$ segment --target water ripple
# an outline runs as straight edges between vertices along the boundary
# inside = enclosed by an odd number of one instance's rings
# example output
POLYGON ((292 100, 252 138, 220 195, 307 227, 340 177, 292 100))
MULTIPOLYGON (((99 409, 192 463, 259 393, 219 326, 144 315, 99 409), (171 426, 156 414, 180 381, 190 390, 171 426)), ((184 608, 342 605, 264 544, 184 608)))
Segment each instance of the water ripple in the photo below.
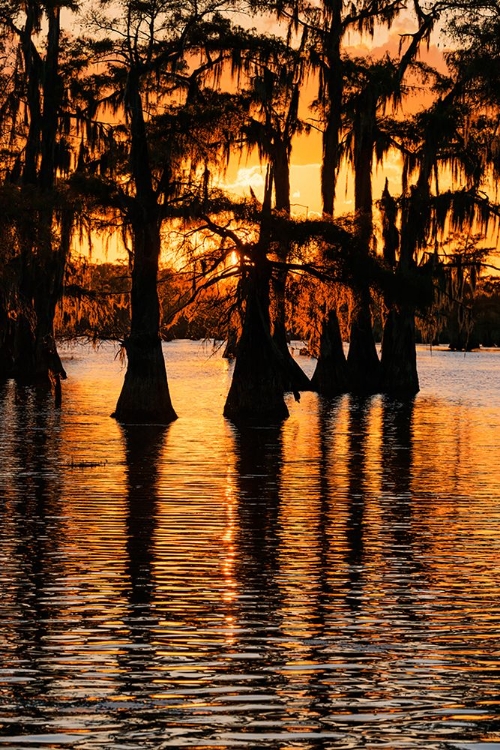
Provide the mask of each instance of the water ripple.
MULTIPOLYGON (((69 378, 63 412, 54 412, 43 395, 7 383, 0 399, 0 745, 12 748, 74 748, 80 750, 158 748, 368 748, 446 750, 499 749, 500 683, 500 478, 497 472, 500 411, 499 357, 495 352, 460 358, 443 352, 419 351, 422 392, 410 405, 380 397, 365 399, 343 397, 329 402, 307 392, 281 428, 237 430, 220 416, 232 366, 196 342, 174 342, 165 347, 172 396, 180 419, 166 430, 144 427, 124 429, 108 418, 124 376, 110 346, 95 352, 75 348, 66 354, 69 378)), ((300 358, 309 372, 315 363, 300 358)))

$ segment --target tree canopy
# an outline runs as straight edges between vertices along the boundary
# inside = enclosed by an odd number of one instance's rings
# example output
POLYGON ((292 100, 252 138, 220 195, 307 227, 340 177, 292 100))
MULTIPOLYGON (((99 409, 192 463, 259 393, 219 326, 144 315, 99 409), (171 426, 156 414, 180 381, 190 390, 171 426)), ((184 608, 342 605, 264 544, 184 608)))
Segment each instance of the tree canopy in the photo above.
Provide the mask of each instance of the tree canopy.
POLYGON ((49 2, 1 0, 0 11, 2 69, 0 99, 0 226, 3 260, 0 281, 0 373, 24 382, 53 383, 59 401, 64 370, 57 352, 55 324, 78 332, 77 316, 84 316, 96 335, 110 335, 103 310, 118 316, 129 369, 114 415, 123 422, 174 420, 161 344, 162 336, 177 315, 208 305, 239 344, 227 415, 239 417, 261 403, 263 412, 285 416, 283 393, 311 388, 330 394, 345 391, 415 393, 418 389, 415 354, 415 319, 436 319, 436 307, 453 309, 462 329, 500 216, 495 194, 500 167, 498 132, 498 70, 500 8, 495 0, 365 0, 310 3, 299 0, 244 4, 236 0, 173 1, 117 0, 49 2), (322 202, 320 216, 293 214, 290 178, 297 140, 319 133, 322 145, 317 155, 322 202), (118 237, 126 253, 128 281, 118 290, 92 288, 100 274, 90 273, 76 259, 105 235, 118 237), (223 175, 242 159, 258 159, 266 176, 262 195, 235 196, 229 192, 223 175), (285 336, 292 330, 304 332, 320 360, 311 385, 289 355, 285 336), (339 215, 339 173, 346 167, 353 176, 353 209, 350 215, 339 215), (439 39, 444 50, 440 67, 432 66, 425 51, 439 39), (366 50, 383 32, 390 41, 383 52, 366 50), (381 359, 375 343, 377 315, 383 330, 381 359), (262 19, 272 21, 274 34, 266 32, 262 19), (350 342, 348 356, 343 353, 342 338, 350 342))

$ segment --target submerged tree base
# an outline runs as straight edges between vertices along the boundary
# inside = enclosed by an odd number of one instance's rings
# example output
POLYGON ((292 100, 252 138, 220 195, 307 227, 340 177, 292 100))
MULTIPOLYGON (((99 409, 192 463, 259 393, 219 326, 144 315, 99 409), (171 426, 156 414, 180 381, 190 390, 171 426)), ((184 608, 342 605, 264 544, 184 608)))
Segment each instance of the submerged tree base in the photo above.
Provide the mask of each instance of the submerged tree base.
POLYGON ((362 395, 368 395, 380 392, 381 376, 381 365, 378 357, 374 339, 369 301, 364 294, 359 294, 352 317, 349 349, 347 358, 348 374, 351 393, 362 395))
POLYGON ((291 354, 288 345, 285 329, 281 326, 275 324, 275 329, 272 338, 282 360, 282 366, 283 372, 282 379, 284 392, 291 392, 296 393, 302 391, 312 391, 311 381, 291 354))
POLYGON ((416 360, 414 311, 392 309, 389 313, 385 324, 382 345, 382 373, 381 392, 401 397, 413 397, 419 390, 419 384, 416 360))
POLYGON ((223 412, 224 416, 237 424, 264 424, 282 421, 290 415, 283 397, 284 390, 282 380, 276 369, 276 364, 272 362, 273 357, 269 357, 269 353, 261 350, 256 359, 250 362, 245 354, 237 356, 233 378, 223 412))
POLYGON ((323 395, 333 397, 349 391, 347 367, 336 309, 331 309, 323 325, 320 342, 320 352, 317 364, 311 380, 311 389, 323 395))
POLYGON ((125 343, 128 360, 128 365, 122 389, 115 411, 111 416, 121 423, 126 424, 149 424, 166 425, 178 419, 171 402, 164 359, 159 338, 131 337, 125 343))
POLYGON ((271 337, 265 313, 255 292, 248 297, 244 325, 238 348, 232 381, 223 412, 225 417, 236 423, 267 423, 281 421, 290 415, 284 400, 283 366, 279 351, 271 337))
POLYGON ((25 316, 19 316, 15 326, 12 341, 9 377, 12 377, 20 386, 31 386, 45 390, 53 390, 55 407, 60 407, 62 403, 62 388, 61 381, 66 379, 67 375, 61 361, 52 329, 50 320, 45 327, 37 325, 34 329, 25 316))

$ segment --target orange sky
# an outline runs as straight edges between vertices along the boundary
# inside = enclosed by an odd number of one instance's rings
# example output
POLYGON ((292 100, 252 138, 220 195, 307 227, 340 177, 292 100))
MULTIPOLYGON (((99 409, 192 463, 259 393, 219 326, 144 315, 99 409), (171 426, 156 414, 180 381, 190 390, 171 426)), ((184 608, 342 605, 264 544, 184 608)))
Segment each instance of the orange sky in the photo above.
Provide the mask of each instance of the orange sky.
MULTIPOLYGON (((320 131, 313 129, 309 135, 302 135, 295 138, 292 154, 291 179, 291 188, 292 208, 296 213, 321 214, 321 198, 320 175, 322 146, 320 131)), ((258 197, 262 197, 265 175, 265 165, 259 165, 258 158, 254 154, 245 159, 235 157, 231 163, 224 181, 228 188, 242 195, 248 195, 250 185, 258 197)), ((373 39, 358 39, 356 44, 346 48, 346 52, 355 56, 371 55, 375 58, 380 58, 387 54, 397 57, 402 33, 412 28, 408 24, 408 19, 403 19, 395 24, 389 33, 386 29, 380 29, 373 39)), ((401 189, 401 162, 398 154, 388 157, 383 168, 376 168, 374 175, 374 199, 379 200, 387 177, 391 193, 398 194, 401 189)), ((352 175, 348 167, 344 166, 341 171, 338 182, 336 209, 339 214, 351 212, 353 208, 353 186, 352 175)), ((414 113, 428 104, 431 96, 427 87, 419 86, 405 104, 405 111, 414 113)), ((310 80, 302 95, 302 117, 306 120, 314 121, 314 116, 309 109, 309 105, 316 95, 316 81, 310 80)), ((435 66, 443 70, 445 66, 442 50, 437 44, 432 44, 429 48, 424 50, 422 57, 429 65, 435 66)))
MULTIPOLYGON (((310 134, 296 137, 293 146, 291 172, 291 195, 292 211, 297 214, 319 215, 321 211, 320 167, 321 163, 321 133, 313 129, 310 134)), ((388 53, 397 58, 402 35, 415 29, 415 22, 409 14, 402 14, 389 31, 384 28, 378 28, 373 38, 352 34, 348 41, 347 52, 354 56, 370 55, 378 59, 388 53)), ((248 157, 236 155, 232 158, 226 173, 221 179, 221 184, 239 195, 250 195, 250 186, 258 197, 262 197, 265 175, 265 165, 260 165, 255 152, 248 157)), ((391 192, 397 196, 401 191, 401 162, 399 156, 395 153, 386 159, 383 166, 375 168, 373 189, 374 201, 380 198, 387 177, 391 192)), ((353 181, 350 169, 344 165, 338 180, 336 211, 340 214, 353 211, 353 181)), ((106 249, 100 249, 100 242, 96 239, 93 258, 114 261, 118 259, 126 260, 126 255, 121 246, 121 242, 118 238, 108 242, 106 249)), ((443 55, 444 42, 436 33, 433 45, 423 51, 423 59, 429 64, 443 70, 445 66, 443 55)), ((422 86, 417 86, 414 93, 405 103, 405 111, 413 113, 427 104, 430 98, 429 90, 422 86)), ((316 97, 316 83, 311 79, 302 94, 302 117, 307 120, 313 117, 308 105, 316 97)), ((260 30, 278 34, 281 29, 273 18, 262 16, 256 20, 250 17, 245 25, 257 25, 260 30)), ((66 28, 71 28, 75 17, 68 11, 64 11, 66 28)))

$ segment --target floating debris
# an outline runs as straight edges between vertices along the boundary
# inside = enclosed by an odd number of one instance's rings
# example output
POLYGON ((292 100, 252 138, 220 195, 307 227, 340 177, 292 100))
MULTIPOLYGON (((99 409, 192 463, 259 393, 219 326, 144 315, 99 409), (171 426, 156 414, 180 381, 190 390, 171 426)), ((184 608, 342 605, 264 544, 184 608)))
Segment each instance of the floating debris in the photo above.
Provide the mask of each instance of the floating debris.
POLYGON ((69 469, 79 468, 90 468, 101 467, 106 466, 108 462, 107 460, 99 461, 76 461, 72 459, 67 465, 69 469))

